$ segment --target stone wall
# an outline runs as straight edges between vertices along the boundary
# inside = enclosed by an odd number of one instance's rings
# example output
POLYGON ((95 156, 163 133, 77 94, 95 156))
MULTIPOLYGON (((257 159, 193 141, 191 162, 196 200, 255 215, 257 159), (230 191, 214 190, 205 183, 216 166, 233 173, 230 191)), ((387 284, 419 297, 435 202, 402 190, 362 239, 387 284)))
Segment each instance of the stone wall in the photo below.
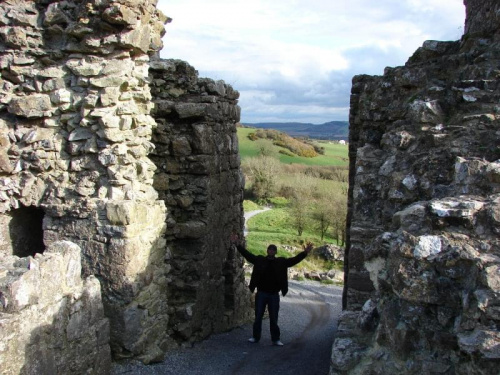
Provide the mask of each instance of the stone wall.
POLYGON ((168 293, 170 305, 169 335, 178 342, 191 342, 204 338, 211 333, 221 331, 240 324, 249 318, 249 290, 245 287, 242 258, 228 251, 230 234, 234 232, 241 233, 244 224, 242 207, 244 182, 239 169, 240 164, 236 126, 241 112, 237 104, 238 92, 224 82, 198 78, 197 71, 185 62, 177 60, 159 60, 151 62, 152 86, 155 108, 152 114, 158 125, 155 129, 152 140, 156 147, 151 157, 157 168, 154 186, 168 209, 167 229, 168 259, 171 269, 168 293))
POLYGON ((426 41, 403 67, 386 68, 383 77, 357 76, 353 79, 350 119, 350 183, 344 307, 332 353, 331 374, 430 374, 497 374, 500 363, 500 288, 500 130, 499 84, 500 42, 498 2, 468 0, 466 33, 459 42, 426 41))
POLYGON ((495 33, 500 22, 500 3, 495 0, 463 0, 466 7, 465 35, 469 35, 480 36, 477 34, 482 34, 487 36, 492 33, 495 33))
POLYGON ((201 338, 239 323, 249 316, 240 258, 229 252, 229 233, 242 230, 242 184, 239 172, 235 123, 239 118, 236 92, 221 82, 198 79, 193 69, 182 63, 155 62, 154 78, 150 77, 150 59, 158 54, 167 18, 155 8, 156 0, 91 0, 69 1, 41 0, 33 1, 5 0, 0 8, 0 258, 19 262, 38 257, 59 240, 72 241, 81 248, 83 277, 95 276, 100 282, 105 315, 110 319, 109 339, 114 358, 135 357, 147 363, 162 359, 169 347, 201 338), (175 103, 172 117, 165 116, 169 100, 175 103), (155 100, 161 110, 155 112, 160 127, 151 115, 155 100), (150 86, 151 78, 154 82, 153 99, 150 86), (195 112, 204 107, 207 113, 195 112))
MULTIPOLYGON (((60 240, 70 240, 82 247, 83 275, 96 275, 101 283, 106 314, 111 317, 111 335, 114 355, 142 355, 146 361, 162 353, 163 332, 167 324, 167 316, 155 313, 167 309, 164 305, 165 278, 161 277, 165 250, 165 206, 152 186, 155 166, 147 157, 154 146, 150 141, 155 122, 149 114, 152 106, 148 82, 149 56, 161 48, 161 38, 167 18, 157 11, 153 0, 24 1, 8 0, 0 3, 0 89, 2 96, 0 100, 0 212, 10 228, 1 233, 8 236, 24 232, 15 224, 25 208, 41 210, 40 223, 44 247, 60 240)), ((15 254, 21 250, 3 248, 3 254, 11 252, 15 254)), ((16 243, 11 237, 2 242, 16 243)))
POLYGON ((4 256, 0 260, 0 365, 3 375, 24 374, 105 374, 109 372, 111 364, 111 355, 109 343, 109 321, 104 315, 99 281, 92 275, 83 280, 81 276, 81 250, 76 244, 66 241, 52 243, 44 253, 31 257, 4 256))

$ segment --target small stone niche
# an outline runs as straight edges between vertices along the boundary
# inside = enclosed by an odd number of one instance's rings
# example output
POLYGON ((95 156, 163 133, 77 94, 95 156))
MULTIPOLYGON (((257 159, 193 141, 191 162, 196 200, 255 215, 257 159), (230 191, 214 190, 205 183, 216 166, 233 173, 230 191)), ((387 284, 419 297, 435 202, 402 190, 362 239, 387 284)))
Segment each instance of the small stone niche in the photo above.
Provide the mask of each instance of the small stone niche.
POLYGON ((21 206, 20 208, 12 210, 0 216, 0 255, 15 255, 19 257, 24 257, 33 256, 37 253, 43 253, 45 249, 43 238, 43 229, 42 225, 44 216, 44 211, 40 208, 32 206, 27 207, 21 206))

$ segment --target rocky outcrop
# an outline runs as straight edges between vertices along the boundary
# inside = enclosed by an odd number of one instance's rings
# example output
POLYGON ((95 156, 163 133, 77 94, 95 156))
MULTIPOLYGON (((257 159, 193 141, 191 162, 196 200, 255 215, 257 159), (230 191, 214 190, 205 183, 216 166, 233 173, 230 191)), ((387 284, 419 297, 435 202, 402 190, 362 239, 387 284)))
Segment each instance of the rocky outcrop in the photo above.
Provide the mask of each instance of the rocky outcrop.
POLYGON ((338 261, 343 262, 344 260, 344 248, 341 247, 336 245, 330 244, 326 244, 315 249, 314 252, 320 257, 328 261, 334 261, 334 262, 338 261))
POLYGON ((459 42, 426 41, 403 67, 387 68, 381 77, 358 76, 353 79, 350 120, 350 156, 351 160, 344 310, 333 349, 331 374, 385 374, 389 373, 422 374, 497 374, 500 362, 499 307, 500 254, 499 229, 500 188, 499 77, 500 35, 498 27, 499 2, 468 0, 466 33, 459 42))
POLYGON ((109 340, 114 358, 135 357, 147 363, 163 359, 168 348, 183 341, 197 339, 241 321, 249 312, 242 307, 245 297, 239 259, 229 252, 229 231, 242 231, 241 189, 234 124, 239 115, 236 92, 220 82, 192 79, 189 72, 157 69, 164 64, 156 60, 154 91, 151 90, 150 59, 157 56, 167 18, 155 8, 156 0, 90 0, 68 1, 42 0, 31 1, 7 0, 0 4, 0 230, 0 258, 17 257, 19 262, 36 257, 60 241, 72 241, 81 248, 82 277, 96 276, 100 283, 105 314, 110 320, 109 340), (156 122, 151 113, 156 100, 151 94, 159 95, 158 108, 169 107, 163 99, 175 98, 173 117, 156 122), (190 83, 183 85, 182 73, 190 83))
POLYGON ((0 259, 0 366, 4 375, 17 374, 107 374, 111 366, 111 353, 109 343, 109 320, 105 318, 101 297, 100 282, 93 276, 81 279, 81 250, 76 244, 66 241, 54 242, 42 255, 38 254, 34 257, 5 256, 0 259))

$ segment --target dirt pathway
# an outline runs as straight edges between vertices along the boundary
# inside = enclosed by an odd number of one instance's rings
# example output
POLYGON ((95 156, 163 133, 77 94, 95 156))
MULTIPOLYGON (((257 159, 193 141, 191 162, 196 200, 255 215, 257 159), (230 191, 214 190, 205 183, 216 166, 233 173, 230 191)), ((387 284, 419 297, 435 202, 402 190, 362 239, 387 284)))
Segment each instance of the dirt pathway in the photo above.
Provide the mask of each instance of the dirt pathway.
MULTIPOLYGON (((281 300, 280 325, 282 329, 282 337, 286 344, 283 348, 269 347, 269 340, 267 344, 264 335, 259 348, 251 348, 246 356, 232 368, 231 374, 237 375, 254 374, 290 374, 315 375, 328 374, 331 351, 341 299, 341 290, 331 287, 322 287, 317 284, 310 284, 294 283, 289 294, 281 300)), ((268 322, 263 328, 268 328, 268 322)))
POLYGON ((247 225, 248 220, 252 217, 263 212, 267 211, 271 209, 270 207, 266 207, 260 210, 256 210, 247 212, 244 213, 245 224, 244 229, 244 235, 246 236, 248 234, 247 225))
POLYGON ((286 297, 281 297, 280 318, 281 338, 286 346, 276 347, 271 345, 268 320, 263 321, 263 334, 259 344, 248 343, 247 339, 251 336, 252 328, 250 323, 226 333, 214 335, 190 348, 179 349, 170 353, 164 362, 149 366, 133 363, 115 365, 112 374, 163 375, 251 375, 269 374, 276 375, 327 375, 329 370, 330 353, 341 308, 342 288, 310 282, 298 282, 290 281, 290 290, 286 297))

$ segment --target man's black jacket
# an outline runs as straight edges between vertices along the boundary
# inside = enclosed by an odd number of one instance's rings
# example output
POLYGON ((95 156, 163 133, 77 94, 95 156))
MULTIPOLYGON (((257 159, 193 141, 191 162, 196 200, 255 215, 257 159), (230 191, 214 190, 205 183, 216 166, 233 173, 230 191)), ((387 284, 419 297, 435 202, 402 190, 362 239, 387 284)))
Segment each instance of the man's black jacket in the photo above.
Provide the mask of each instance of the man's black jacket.
MULTIPOLYGON (((277 257, 273 260, 275 264, 276 277, 280 287, 283 297, 288 293, 288 276, 287 269, 297 264, 307 256, 307 253, 304 251, 291 258, 277 257)), ((259 280, 267 266, 268 258, 265 256, 252 254, 242 246, 237 246, 237 250, 241 253, 246 260, 254 265, 249 286, 250 290, 254 292, 259 280)))

